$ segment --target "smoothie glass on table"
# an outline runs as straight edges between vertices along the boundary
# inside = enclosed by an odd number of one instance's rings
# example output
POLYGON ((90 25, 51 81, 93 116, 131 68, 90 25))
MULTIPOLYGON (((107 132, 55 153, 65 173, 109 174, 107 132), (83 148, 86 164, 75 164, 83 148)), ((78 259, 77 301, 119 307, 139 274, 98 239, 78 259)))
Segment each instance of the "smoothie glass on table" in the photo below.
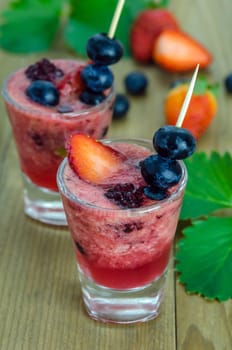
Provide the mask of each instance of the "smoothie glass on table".
POLYGON ((74 132, 81 132, 91 135, 96 138, 100 138, 104 137, 111 122, 114 97, 112 89, 108 89, 106 98, 99 104, 95 105, 89 105, 82 102, 78 97, 78 86, 74 86, 77 90, 73 94, 73 84, 76 84, 74 71, 78 72, 79 67, 87 64, 78 60, 66 60, 53 60, 52 62, 57 68, 59 87, 61 92, 59 104, 54 107, 41 105, 29 99, 25 92, 25 90, 29 84, 29 80, 25 74, 25 68, 14 73, 5 81, 2 93, 13 132, 18 153, 23 180, 24 192, 24 210, 27 215, 42 222, 59 225, 66 225, 66 219, 56 182, 56 174, 58 167, 65 155, 65 143, 67 138, 74 132), (60 77, 60 71, 61 69, 64 74, 60 77))
POLYGON ((152 142, 145 140, 106 140, 102 142, 126 155, 126 162, 130 161, 130 169, 119 170, 110 180, 116 184, 110 190, 107 185, 99 186, 82 180, 73 170, 66 158, 59 167, 57 179, 65 210, 75 253, 83 299, 88 314, 93 318, 104 322, 125 323, 143 322, 157 317, 162 299, 170 254, 178 220, 187 179, 186 169, 183 162, 179 161, 182 173, 180 180, 171 190, 167 198, 157 201, 146 198, 140 190, 144 184, 139 165, 142 160, 153 152, 152 142), (135 194, 125 199, 130 204, 138 200, 138 208, 125 204, 124 208, 117 205, 118 194, 114 195, 114 191, 122 191, 122 197, 124 189, 135 194), (116 202, 109 199, 115 197, 116 202))

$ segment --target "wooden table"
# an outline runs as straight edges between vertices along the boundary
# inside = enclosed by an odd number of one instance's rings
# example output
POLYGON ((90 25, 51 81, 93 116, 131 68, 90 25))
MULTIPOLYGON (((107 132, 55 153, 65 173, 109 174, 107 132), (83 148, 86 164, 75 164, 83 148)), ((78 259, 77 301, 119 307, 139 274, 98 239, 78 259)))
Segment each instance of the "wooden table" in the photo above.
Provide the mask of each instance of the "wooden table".
MULTIPOLYGON (((25 216, 23 212, 21 180, 16 151, 5 110, 1 101, 0 138, 0 210, 1 214, 0 235, 0 350, 109 350, 156 350, 232 350, 232 300, 222 303, 215 301, 209 302, 196 295, 188 295, 176 279, 173 263, 169 272, 166 293, 160 316, 155 320, 143 324, 131 325, 107 325, 92 320, 86 315, 81 301, 74 256, 68 230, 58 227, 51 227, 36 222, 25 216)), ((231 0, 212 0, 198 1, 172 0, 170 6, 184 29, 207 45, 214 54, 214 61, 208 73, 213 80, 219 82, 221 86, 219 93, 219 111, 211 127, 198 143, 198 150, 232 151, 232 96, 227 96, 222 86, 224 78, 232 69, 232 37, 231 22, 232 4, 231 0)), ((135 69, 140 69, 146 73, 149 78, 149 87, 146 97, 130 98, 131 108, 126 119, 113 123, 109 136, 118 137, 140 137, 151 138, 155 129, 163 124, 163 101, 170 83, 176 76, 164 72, 153 66, 139 66, 131 60, 124 59, 114 67, 117 92, 124 92, 123 79, 125 74, 135 69)), ((18 56, 0 52, 0 75, 2 79, 10 72, 43 56, 52 57, 68 57, 67 51, 56 50, 40 55, 18 56)))

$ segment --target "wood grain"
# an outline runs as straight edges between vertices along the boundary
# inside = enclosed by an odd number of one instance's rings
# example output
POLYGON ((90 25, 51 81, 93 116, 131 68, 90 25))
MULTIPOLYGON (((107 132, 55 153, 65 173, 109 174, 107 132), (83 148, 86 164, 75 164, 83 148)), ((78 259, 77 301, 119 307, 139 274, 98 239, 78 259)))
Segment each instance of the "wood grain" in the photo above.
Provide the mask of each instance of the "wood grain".
MULTIPOLYGON (((214 301, 209 302, 197 295, 188 295, 183 287, 177 281, 172 262, 168 277, 165 299, 161 310, 161 314, 156 320, 143 324, 127 326, 101 324, 92 320, 86 315, 81 301, 74 256, 68 230, 40 224, 24 216, 22 202, 22 188, 17 156, 3 102, 1 100, 0 109, 0 209, 1 213, 0 234, 0 350, 87 350, 91 349, 102 350, 114 349, 131 350, 232 350, 232 300, 222 303, 214 301)), ((210 151, 214 149, 223 152, 227 150, 232 152, 232 96, 227 95, 223 87, 223 79, 232 69, 232 37, 231 22, 232 4, 231 0, 196 0, 191 2, 183 0, 171 0, 170 7, 185 30, 207 45, 214 54, 214 62, 206 73, 211 79, 220 83, 219 100, 219 111, 210 128, 198 143, 198 150, 210 151)), ((115 75, 117 92, 125 92, 123 80, 126 73, 139 69, 146 73, 149 79, 149 86, 146 96, 139 98, 130 98, 131 107, 128 116, 123 120, 114 122, 109 132, 109 137, 134 137, 151 138, 155 129, 163 124, 163 102, 170 84, 177 76, 169 74, 152 65, 148 66, 141 66, 129 59, 124 59, 113 67, 115 75)), ((40 57, 70 57, 69 52, 59 49, 37 55, 11 55, 5 52, 0 51, 0 75, 1 81, 11 72, 34 61, 40 57)), ((0 5, 0 9, 8 2, 3 0, 0 5)))

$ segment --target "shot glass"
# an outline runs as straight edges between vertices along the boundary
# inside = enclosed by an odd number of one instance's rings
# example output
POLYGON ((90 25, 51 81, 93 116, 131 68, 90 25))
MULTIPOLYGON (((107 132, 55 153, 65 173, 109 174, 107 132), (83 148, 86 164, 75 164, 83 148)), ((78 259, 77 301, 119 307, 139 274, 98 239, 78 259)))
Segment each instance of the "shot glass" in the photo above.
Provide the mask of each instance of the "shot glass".
MULTIPOLYGON (((85 307, 89 315, 94 319, 105 322, 118 323, 131 323, 148 321, 158 316, 163 295, 170 254, 178 220, 187 179, 187 173, 183 162, 181 160, 182 177, 169 197, 163 200, 150 203, 149 205, 131 209, 123 209, 119 207, 115 209, 99 206, 96 193, 95 186, 92 187, 95 202, 91 204, 74 194, 75 187, 77 186, 83 194, 81 181, 75 182, 75 176, 68 176, 70 168, 66 157, 58 169, 57 180, 67 218, 77 262, 78 273, 85 307)), ((123 142, 138 146, 144 147, 153 152, 151 142, 146 140, 105 140, 107 144, 114 145, 118 142, 123 142)))
MULTIPOLYGON (((65 155, 65 143, 67 138, 74 132, 86 133, 96 138, 100 138, 104 137, 111 123, 114 97, 113 88, 109 93, 102 103, 83 109, 83 103, 81 108, 77 106, 75 110, 60 113, 55 108, 46 108, 27 99, 22 87, 15 91, 16 87, 20 87, 20 83, 14 84, 21 78, 23 70, 19 70, 8 77, 4 83, 2 92, 7 112, 12 128, 18 154, 22 176, 24 192, 24 210, 27 215, 32 218, 45 223, 56 225, 66 225, 67 223, 65 215, 56 182, 56 175, 58 167, 65 155)), ((77 64, 83 65, 83 62, 67 60, 62 60, 64 65, 77 64)), ((53 60, 54 63, 61 60, 53 60)))

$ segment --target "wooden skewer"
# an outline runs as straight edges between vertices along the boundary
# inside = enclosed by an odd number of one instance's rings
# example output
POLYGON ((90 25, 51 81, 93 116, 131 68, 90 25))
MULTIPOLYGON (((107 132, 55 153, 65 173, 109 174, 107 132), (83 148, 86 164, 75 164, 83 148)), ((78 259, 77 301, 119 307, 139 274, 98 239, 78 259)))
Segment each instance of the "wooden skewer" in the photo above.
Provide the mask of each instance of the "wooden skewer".
POLYGON ((115 10, 114 15, 111 22, 110 28, 108 33, 108 37, 112 39, 114 37, 115 33, 118 23, 120 17, 125 1, 126 0, 119 0, 117 6, 115 10))
POLYGON ((176 125, 177 127, 181 127, 185 117, 189 104, 191 99, 195 84, 199 68, 199 63, 196 67, 190 83, 189 86, 186 96, 184 101, 180 112, 177 120, 176 125))

